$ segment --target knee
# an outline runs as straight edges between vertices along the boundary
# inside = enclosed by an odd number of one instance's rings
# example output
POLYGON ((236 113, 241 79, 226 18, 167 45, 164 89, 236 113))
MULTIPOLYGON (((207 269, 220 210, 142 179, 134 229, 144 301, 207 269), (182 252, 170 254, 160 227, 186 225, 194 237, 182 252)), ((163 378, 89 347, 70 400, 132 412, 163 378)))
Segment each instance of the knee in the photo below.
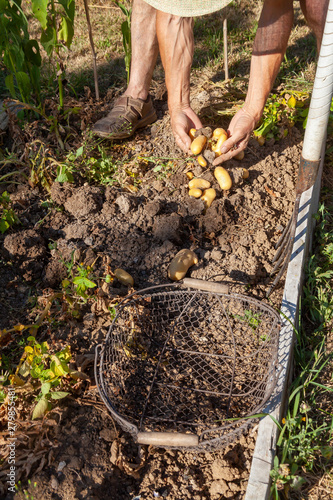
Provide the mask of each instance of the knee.
POLYGON ((328 0, 300 0, 300 5, 305 18, 310 28, 314 33, 316 37, 317 41, 317 45, 318 51, 320 47, 323 34, 326 17, 328 6, 328 0))

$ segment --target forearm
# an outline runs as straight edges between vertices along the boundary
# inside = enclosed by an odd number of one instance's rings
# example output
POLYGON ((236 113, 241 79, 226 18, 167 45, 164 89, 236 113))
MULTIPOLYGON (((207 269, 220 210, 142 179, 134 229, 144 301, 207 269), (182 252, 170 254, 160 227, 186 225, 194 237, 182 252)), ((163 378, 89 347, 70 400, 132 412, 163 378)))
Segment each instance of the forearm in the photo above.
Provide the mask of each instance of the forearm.
POLYGON ((190 74, 193 57, 194 48, 193 27, 193 19, 174 16, 158 11, 156 21, 156 27, 160 53, 165 73, 165 78, 168 94, 168 100, 170 115, 175 111, 182 110, 190 106, 190 74))
POLYGON ((293 0, 266 0, 263 7, 256 35, 252 54, 249 86, 244 108, 248 113, 252 115, 257 124, 262 115, 266 101, 279 71, 287 46, 293 23, 293 0))

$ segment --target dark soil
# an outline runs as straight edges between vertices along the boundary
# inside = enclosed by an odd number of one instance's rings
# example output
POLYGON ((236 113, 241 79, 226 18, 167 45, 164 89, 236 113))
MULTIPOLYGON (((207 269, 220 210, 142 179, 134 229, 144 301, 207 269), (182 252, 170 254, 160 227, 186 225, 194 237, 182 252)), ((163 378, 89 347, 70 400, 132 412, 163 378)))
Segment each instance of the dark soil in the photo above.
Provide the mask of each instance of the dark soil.
MULTIPOLYGON (((154 100, 159 113, 159 121, 123 144, 114 145, 114 151, 120 151, 123 161, 141 180, 137 193, 127 187, 93 185, 76 173, 74 183, 53 183, 49 195, 39 187, 26 184, 7 186, 14 209, 22 223, 1 235, 0 327, 8 329, 18 324, 33 324, 51 295, 61 289, 61 281, 68 276, 65 263, 73 262, 93 266, 94 277, 101 277, 118 268, 123 268, 134 277, 134 290, 149 286, 168 283, 168 266, 174 255, 182 248, 193 249, 200 261, 187 272, 189 277, 237 284, 237 291, 279 307, 282 295, 283 279, 268 301, 265 296, 269 287, 274 245, 291 214, 295 198, 294 189, 301 149, 301 133, 294 127, 285 139, 260 146, 252 139, 241 163, 234 160, 224 166, 230 170, 242 167, 249 169, 250 176, 227 192, 221 192, 211 169, 205 170, 193 163, 178 151, 172 138, 165 109, 165 96, 154 100), (206 211, 202 201, 188 197, 188 171, 209 180, 217 192, 217 198, 206 211), (173 157, 167 168, 156 171, 154 165, 143 157, 173 157)), ((96 345, 103 343, 112 320, 110 310, 130 290, 115 279, 109 283, 96 278, 97 287, 92 290, 87 304, 82 304, 76 318, 60 302, 55 301, 38 333, 38 341, 46 340, 55 350, 69 344, 73 355, 73 366, 85 372, 90 378, 77 384, 72 395, 61 401, 43 422, 31 421, 32 399, 28 397, 18 405, 17 452, 17 478, 27 489, 27 479, 31 478, 30 494, 39 499, 102 499, 167 498, 171 500, 194 499, 243 498, 249 474, 256 433, 255 425, 224 450, 195 454, 136 445, 128 434, 113 422, 99 396, 94 378, 93 363, 96 345)), ((91 106, 91 100, 81 113, 80 128, 102 115, 104 111, 91 106)), ((6 339, 3 351, 7 356, 23 334, 17 332, 6 339)), ((209 91, 195 97, 198 111, 208 104, 209 91)), ((5 476, 8 465, 6 460, 0 476, 3 499, 7 490, 5 476)), ((6 444, 6 430, 1 435, 2 444, 6 444)), ((2 422, 6 426, 6 415, 1 413, 2 422)))

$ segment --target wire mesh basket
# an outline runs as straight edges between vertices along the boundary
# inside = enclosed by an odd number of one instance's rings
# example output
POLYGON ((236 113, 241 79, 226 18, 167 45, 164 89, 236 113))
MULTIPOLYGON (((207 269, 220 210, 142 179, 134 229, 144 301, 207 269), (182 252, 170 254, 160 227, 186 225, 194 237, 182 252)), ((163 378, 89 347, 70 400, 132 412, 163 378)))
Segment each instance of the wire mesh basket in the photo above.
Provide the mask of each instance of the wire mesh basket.
POLYGON ((130 433, 138 443, 196 451, 207 451, 223 448, 254 423, 251 417, 261 411, 276 385, 278 341, 280 317, 270 306, 255 299, 236 294, 229 294, 226 285, 185 278, 182 283, 148 288, 127 297, 119 305, 113 322, 103 345, 97 346, 95 360, 95 378, 100 395, 113 417, 125 431, 130 433))

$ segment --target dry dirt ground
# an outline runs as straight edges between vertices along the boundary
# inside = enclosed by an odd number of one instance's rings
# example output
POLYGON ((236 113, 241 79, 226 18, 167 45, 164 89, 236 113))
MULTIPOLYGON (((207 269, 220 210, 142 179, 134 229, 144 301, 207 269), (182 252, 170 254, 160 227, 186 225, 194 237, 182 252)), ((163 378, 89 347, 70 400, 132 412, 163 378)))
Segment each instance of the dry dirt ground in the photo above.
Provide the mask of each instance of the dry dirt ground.
MULTIPOLYGON (((250 170, 248 179, 242 180, 229 191, 221 191, 210 169, 205 170, 180 153, 173 142, 168 120, 165 87, 155 82, 151 93, 158 112, 158 121, 123 144, 114 144, 114 150, 122 162, 121 169, 131 171, 140 181, 138 191, 131 189, 131 175, 127 188, 118 184, 105 186, 90 184, 77 173, 73 183, 53 183, 49 196, 37 186, 26 184, 6 186, 21 224, 1 236, 0 328, 11 328, 16 324, 33 323, 51 295, 61 289, 61 281, 68 277, 66 263, 72 262, 93 266, 94 277, 101 277, 118 267, 123 268, 134 277, 134 290, 157 284, 169 283, 168 266, 174 255, 182 248, 190 248, 197 254, 198 262, 187 274, 193 278, 223 280, 237 284, 238 291, 279 308, 283 289, 283 279, 268 301, 265 296, 269 285, 275 244, 291 214, 295 197, 294 190, 302 144, 302 133, 294 126, 283 140, 259 146, 256 140, 251 140, 242 163, 232 160, 225 166, 232 172, 241 166, 250 170), (188 197, 188 171, 211 181, 218 197, 206 211, 202 201, 188 197), (144 158, 172 158, 163 169, 154 168, 156 161, 144 158)), ((104 341, 112 320, 110 310, 129 289, 114 279, 110 284, 96 278, 98 284, 76 318, 58 300, 54 302, 38 334, 38 341, 46 341, 56 350, 69 345, 73 354, 73 365, 90 377, 76 384, 70 396, 61 401, 42 421, 31 421, 32 397, 20 395, 17 405, 16 454, 18 479, 34 498, 44 500, 105 499, 124 500, 166 498, 170 500, 244 498, 256 436, 256 425, 251 426, 244 435, 221 451, 196 454, 136 445, 111 418, 99 396, 94 378, 93 365, 96 346, 104 341)), ((80 101, 80 111, 71 124, 78 137, 97 119, 103 115, 117 93, 112 92, 97 106, 89 95, 80 101)), ((203 118, 206 125, 214 125, 206 116, 221 96, 220 88, 209 83, 207 77, 193 83, 193 107, 203 118)), ((18 132, 14 124, 2 139, 4 144, 33 141, 37 138, 47 141, 49 133, 36 123, 23 132, 18 132)), ((0 474, 0 491, 3 498, 9 498, 5 481, 8 470, 6 460, 0 474)), ((0 438, 3 445, 7 442, 6 415, 3 408, 0 416, 4 427, 0 438)), ((15 333, 2 351, 7 354, 21 334, 15 333)), ((81 143, 73 141, 73 151, 81 143)), ((16 499, 23 498, 22 492, 15 495, 16 499)))
MULTIPOLYGON (((22 315, 34 284, 45 299, 61 286, 61 281, 68 276, 64 262, 69 262, 74 254, 75 262, 94 266, 94 276, 105 276, 106 268, 124 268, 133 276, 136 290, 152 285, 170 282, 167 272, 171 259, 181 248, 192 248, 198 256, 199 263, 190 269, 189 275, 193 278, 223 280, 239 283, 242 293, 268 302, 265 296, 270 280, 269 275, 276 242, 292 211, 294 199, 294 186, 301 149, 301 134, 295 127, 283 141, 261 147, 253 139, 241 164, 250 171, 249 177, 227 192, 221 191, 210 169, 206 171, 175 154, 176 173, 162 174, 136 162, 137 169, 146 169, 138 193, 131 193, 116 186, 103 187, 90 185, 77 176, 74 183, 54 183, 51 188, 52 210, 43 207, 44 196, 38 188, 24 185, 11 189, 11 199, 22 224, 2 236, 1 324, 4 329, 28 320, 22 315), (202 201, 188 197, 186 170, 210 181, 219 195, 205 212, 202 201)), ((77 320, 68 314, 56 312, 58 324, 52 326, 52 308, 50 316, 51 323, 40 332, 39 340, 47 340, 55 349, 70 344, 76 364, 92 378, 77 388, 77 393, 65 399, 44 423, 19 423, 17 449, 18 456, 22 455, 20 475, 23 482, 28 476, 38 484, 33 490, 35 498, 52 499, 96 498, 133 499, 136 495, 146 499, 161 496, 172 499, 198 498, 242 498, 246 487, 255 440, 255 427, 225 450, 212 453, 188 454, 181 452, 142 448, 140 456, 137 448, 111 419, 98 395, 93 375, 92 365, 96 344, 103 343, 111 321, 109 307, 128 291, 115 279, 112 283, 99 286, 93 300, 83 310, 77 320), (136 464, 133 470, 129 464, 136 464)), ((126 144, 130 162, 133 148, 141 155, 161 156, 161 144, 171 149, 166 138, 171 138, 167 120, 161 111, 161 118, 150 130, 146 129, 126 144), (163 134, 159 137, 158 130, 164 120, 163 134)), ((269 298, 274 307, 279 307, 284 280, 269 298)), ((226 165, 230 171, 241 165, 235 160, 226 165)))

